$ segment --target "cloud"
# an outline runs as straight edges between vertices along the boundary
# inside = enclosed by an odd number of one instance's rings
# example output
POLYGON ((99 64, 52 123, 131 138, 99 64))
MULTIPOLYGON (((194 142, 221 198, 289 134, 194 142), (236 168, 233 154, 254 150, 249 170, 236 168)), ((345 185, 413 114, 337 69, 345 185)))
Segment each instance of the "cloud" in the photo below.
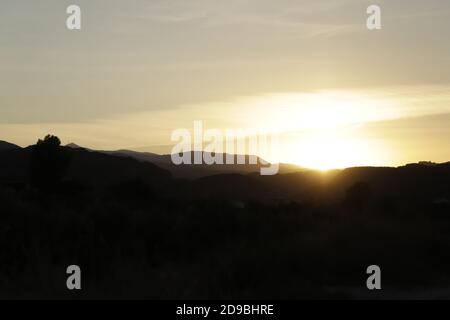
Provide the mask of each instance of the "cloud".
POLYGON ((295 1, 287 0, 278 1, 258 0, 239 0, 217 1, 200 0, 184 1, 174 0, 176 1, 153 1, 139 18, 158 23, 173 24, 196 23, 201 24, 206 27, 222 27, 236 25, 245 25, 247 30, 251 26, 256 28, 273 27, 280 28, 295 29, 300 33, 304 33, 306 37, 327 35, 327 36, 354 31, 354 24, 340 21, 328 21, 325 16, 320 23, 313 21, 312 16, 317 20, 318 15, 325 15, 333 18, 333 12, 341 7, 354 3, 354 0, 315 1, 299 0, 295 1))

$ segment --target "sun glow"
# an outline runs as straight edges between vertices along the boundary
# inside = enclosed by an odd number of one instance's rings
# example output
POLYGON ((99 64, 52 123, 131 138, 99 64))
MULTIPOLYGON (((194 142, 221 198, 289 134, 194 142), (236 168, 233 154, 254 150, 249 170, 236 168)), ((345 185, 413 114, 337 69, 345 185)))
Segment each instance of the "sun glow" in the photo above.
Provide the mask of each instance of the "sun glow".
POLYGON ((294 93, 276 94, 245 100, 240 103, 239 112, 241 116, 245 117, 248 123, 253 127, 258 127, 279 132, 285 131, 310 129, 314 130, 335 128, 350 125, 396 118, 403 116, 395 107, 395 103, 389 100, 367 94, 343 91, 320 91, 322 92, 304 93, 294 93))
POLYGON ((399 114, 394 113, 395 108, 391 108, 392 104, 387 100, 372 99, 366 96, 343 92, 335 93, 324 92, 312 94, 293 94, 273 96, 265 100, 261 100, 254 103, 261 112, 252 122, 263 124, 265 128, 270 128, 280 136, 281 150, 279 156, 280 162, 287 162, 314 169, 325 170, 357 166, 381 165, 386 160, 384 148, 375 138, 364 136, 359 130, 362 125, 370 122, 396 118, 399 114), (271 105, 273 111, 268 111, 271 105))
POLYGON ((298 139, 296 143, 287 143, 284 153, 282 157, 290 163, 298 164, 304 167, 321 170, 359 166, 376 165, 382 162, 383 154, 382 150, 376 142, 353 137, 344 131, 336 130, 327 130, 325 131, 316 131, 309 133, 298 139))

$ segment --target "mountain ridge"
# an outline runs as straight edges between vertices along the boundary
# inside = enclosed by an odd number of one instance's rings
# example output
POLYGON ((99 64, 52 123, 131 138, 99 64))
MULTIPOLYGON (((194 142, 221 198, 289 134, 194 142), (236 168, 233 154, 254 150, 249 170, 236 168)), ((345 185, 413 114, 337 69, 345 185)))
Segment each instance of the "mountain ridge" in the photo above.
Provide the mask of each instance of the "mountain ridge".
POLYGON ((22 148, 17 145, 13 144, 6 141, 0 140, 0 151, 16 149, 20 149, 22 148))

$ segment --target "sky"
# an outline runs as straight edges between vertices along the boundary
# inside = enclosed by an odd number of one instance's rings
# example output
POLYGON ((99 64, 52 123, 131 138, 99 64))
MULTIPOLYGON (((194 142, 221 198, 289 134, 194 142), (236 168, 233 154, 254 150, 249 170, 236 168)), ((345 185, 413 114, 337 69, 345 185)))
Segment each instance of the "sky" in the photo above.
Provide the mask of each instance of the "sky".
POLYGON ((0 138, 26 147, 48 133, 57 134, 65 144, 70 142, 96 149, 130 149, 154 151, 173 144, 170 133, 179 128, 193 129, 193 121, 202 120, 205 127, 223 130, 227 128, 262 129, 276 132, 281 136, 280 161, 321 168, 361 165, 397 165, 424 160, 439 162, 450 161, 450 17, 450 2, 446 0, 398 0, 394 1, 336 0, 146 0, 44 0, 38 1, 2 0, 0 14, 0 138), (72 4, 80 6, 82 14, 82 30, 70 32, 66 27, 66 8, 72 4), (382 30, 370 31, 366 28, 367 7, 372 4, 380 5, 382 12, 382 30))

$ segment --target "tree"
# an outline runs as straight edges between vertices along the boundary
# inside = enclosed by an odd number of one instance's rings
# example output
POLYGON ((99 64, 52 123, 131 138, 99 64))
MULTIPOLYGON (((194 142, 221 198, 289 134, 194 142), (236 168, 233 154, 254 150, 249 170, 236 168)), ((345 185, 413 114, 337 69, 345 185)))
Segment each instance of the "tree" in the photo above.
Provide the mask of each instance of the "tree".
POLYGON ((60 182, 64 176, 69 163, 69 157, 65 150, 61 146, 61 142, 58 137, 51 135, 47 135, 43 140, 39 139, 34 147, 33 147, 31 159, 31 183, 38 188, 51 188, 60 182))

